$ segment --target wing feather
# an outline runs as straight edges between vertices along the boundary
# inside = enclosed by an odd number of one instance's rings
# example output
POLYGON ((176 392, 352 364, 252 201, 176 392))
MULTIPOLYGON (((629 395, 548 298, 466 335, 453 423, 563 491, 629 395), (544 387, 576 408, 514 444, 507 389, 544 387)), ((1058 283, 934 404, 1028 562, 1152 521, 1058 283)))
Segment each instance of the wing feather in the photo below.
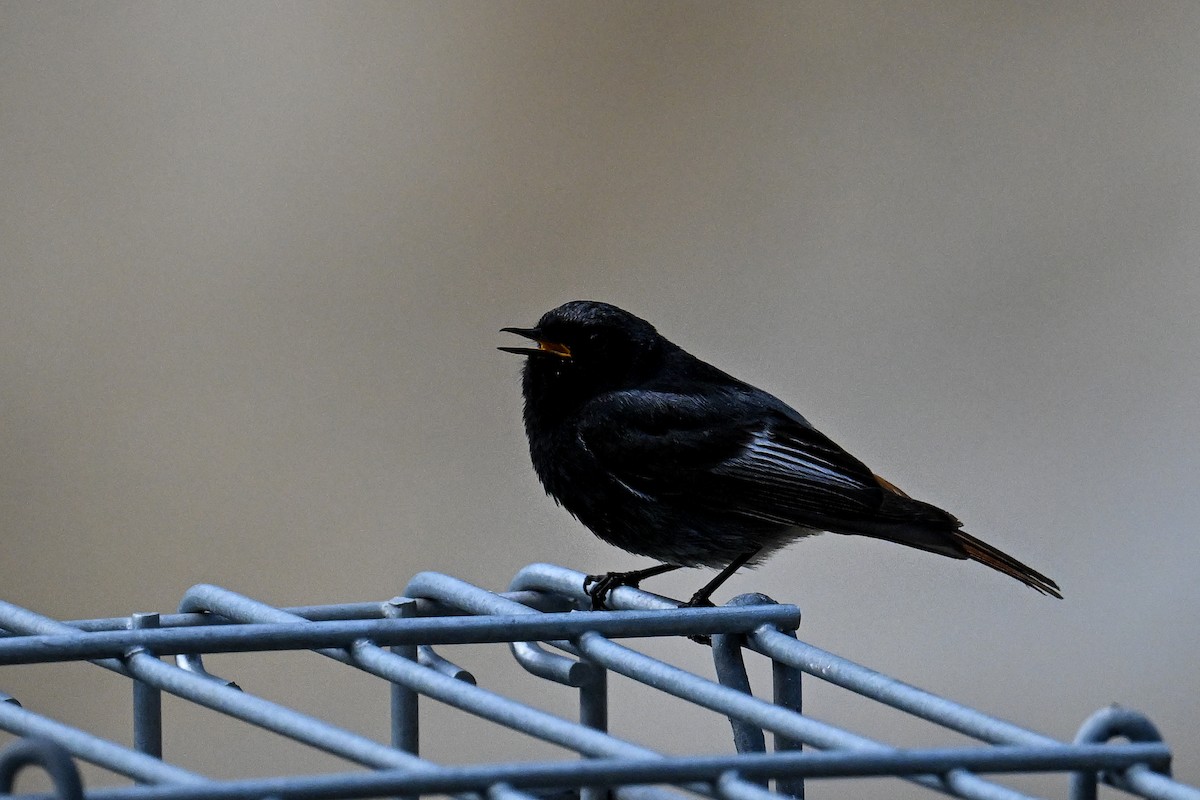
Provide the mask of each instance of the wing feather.
POLYGON ((881 505, 883 489, 867 467, 793 413, 787 414, 764 404, 722 402, 722 398, 640 390, 607 395, 590 404, 579 427, 580 440, 612 477, 640 494, 660 500, 793 525, 818 527, 834 519, 843 523, 871 517, 881 505))

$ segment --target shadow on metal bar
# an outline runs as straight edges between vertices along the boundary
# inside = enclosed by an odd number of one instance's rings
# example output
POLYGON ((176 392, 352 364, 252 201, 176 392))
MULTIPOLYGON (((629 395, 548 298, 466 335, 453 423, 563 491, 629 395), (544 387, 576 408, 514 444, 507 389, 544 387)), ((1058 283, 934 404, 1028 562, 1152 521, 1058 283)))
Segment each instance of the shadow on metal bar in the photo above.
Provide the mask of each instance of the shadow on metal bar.
POLYGON ((340 797, 414 797, 431 793, 498 800, 664 800, 677 790, 730 800, 804 796, 804 780, 891 776, 952 797, 1016 800, 1027 796, 983 775, 1050 772, 1070 776, 1072 800, 1095 800, 1100 782, 1144 798, 1200 800, 1200 790, 1171 779, 1170 753, 1153 724, 1139 713, 1113 706, 1092 715, 1069 745, 920 689, 796 639, 800 611, 760 595, 742 595, 721 608, 679 609, 677 601, 627 586, 612 591, 607 612, 589 612, 581 572, 535 563, 516 575, 507 593, 493 593, 444 574, 420 573, 391 601, 278 608, 219 587, 199 585, 186 592, 177 613, 60 622, 0 600, 0 665, 85 660, 132 679, 133 749, 36 713, 0 693, 0 729, 26 738, 0 753, 0 794, 9 794, 16 770, 37 764, 51 774, 57 797, 96 800, 303 800, 340 797), (256 696, 204 671, 204 653, 309 650, 388 681, 392 702, 390 741, 386 745, 256 696), (161 693, 165 692, 366 767, 372 771, 248 780, 212 780, 163 761, 161 693), (732 726, 734 755, 671 756, 609 732, 610 672, 720 715, 732 726), (419 704, 431 700, 561 748, 579 759, 444 767, 420 756, 419 704), (803 714, 801 689, 804 673, 983 743, 973 747, 902 749, 803 714), (434 647, 470 643, 507 643, 517 663, 532 677, 578 692, 578 721, 566 720, 488 689, 434 647), (640 638, 711 636, 715 682, 637 650, 640 638), (137 786, 83 791, 72 756, 136 780, 137 786), (746 656, 769 658, 771 700, 755 697, 746 668, 746 656), (766 732, 773 734, 773 752, 767 751, 766 732), (175 654, 176 666, 159 660, 175 654))

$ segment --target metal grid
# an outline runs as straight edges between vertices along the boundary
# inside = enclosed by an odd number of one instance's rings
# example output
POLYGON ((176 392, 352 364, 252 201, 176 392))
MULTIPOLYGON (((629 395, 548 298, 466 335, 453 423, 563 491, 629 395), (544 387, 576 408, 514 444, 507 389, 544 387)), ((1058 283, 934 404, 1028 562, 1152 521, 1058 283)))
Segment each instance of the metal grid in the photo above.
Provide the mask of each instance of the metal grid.
POLYGON ((685 793, 728 800, 765 800, 783 795, 803 797, 805 780, 889 776, 947 795, 978 800, 1016 800, 1029 796, 982 776, 1004 773, 1069 773, 1072 800, 1095 799, 1100 782, 1140 797, 1200 800, 1200 790, 1170 779, 1170 752, 1149 719, 1118 706, 1100 710, 1082 725, 1074 742, 1066 744, 908 685, 795 638, 801 612, 761 595, 742 595, 721 608, 677 609, 677 601, 625 586, 608 598, 615 611, 584 613, 583 574, 553 565, 533 564, 518 573, 507 592, 500 595, 443 574, 419 573, 397 599, 372 603, 280 609, 218 587, 200 584, 186 593, 176 614, 61 622, 0 600, 0 665, 87 660, 133 681, 133 748, 21 708, 14 699, 0 693, 0 729, 24 737, 0 752, 0 795, 11 793, 16 771, 37 764, 52 777, 56 796, 69 800, 246 800, 261 798, 412 797, 428 794, 507 800, 566 795, 585 799, 664 800, 685 793), (391 682, 391 744, 383 744, 248 692, 205 671, 201 654, 307 649, 391 682), (215 780, 162 760, 162 697, 163 691, 370 769, 263 779, 215 780), (608 733, 608 672, 613 672, 729 718, 737 753, 726 756, 668 756, 608 733), (579 759, 443 767, 419 756, 418 705, 423 696, 556 745, 579 759), (981 745, 950 748, 899 749, 801 714, 801 687, 804 673, 977 740, 981 745), (530 675, 578 690, 579 721, 567 720, 476 685, 471 676, 433 650, 438 645, 504 642, 530 675), (641 638, 710 635, 717 682, 634 650, 641 638), (770 659, 773 701, 753 697, 743 659, 746 650, 770 659), (136 780, 135 786, 83 790, 74 758, 136 780), (764 731, 774 734, 769 752, 764 731))

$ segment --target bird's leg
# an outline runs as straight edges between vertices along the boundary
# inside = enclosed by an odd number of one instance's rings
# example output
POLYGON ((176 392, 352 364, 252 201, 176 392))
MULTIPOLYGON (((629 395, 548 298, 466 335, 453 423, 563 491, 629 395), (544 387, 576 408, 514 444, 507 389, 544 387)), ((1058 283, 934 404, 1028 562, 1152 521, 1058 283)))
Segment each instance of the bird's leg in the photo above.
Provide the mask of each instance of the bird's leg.
POLYGON ((742 554, 735 559, 717 575, 700 589, 685 603, 681 607, 709 607, 713 605, 709 599, 712 594, 718 588, 739 569, 754 557, 760 551, 756 549, 742 554))
POLYGON ((587 575, 583 583, 583 590, 592 600, 592 610, 604 610, 606 597, 613 589, 623 586, 638 587, 640 582, 644 579, 678 569, 680 565, 660 564, 653 567, 638 570, 622 572, 609 572, 602 575, 587 575))
MULTIPOLYGON (((723 583, 757 554, 760 550, 756 549, 742 554, 735 559, 711 580, 700 589, 685 603, 680 606, 681 608, 704 607, 712 607, 711 596, 723 583)), ((687 637, 698 643, 711 645, 711 636, 698 634, 687 637)))

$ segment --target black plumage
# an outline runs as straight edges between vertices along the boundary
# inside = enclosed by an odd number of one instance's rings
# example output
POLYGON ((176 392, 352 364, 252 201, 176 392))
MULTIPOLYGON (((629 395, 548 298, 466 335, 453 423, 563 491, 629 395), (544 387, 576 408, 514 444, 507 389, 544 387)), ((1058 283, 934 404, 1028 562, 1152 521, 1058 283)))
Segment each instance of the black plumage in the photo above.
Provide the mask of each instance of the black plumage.
POLYGON ((538 343, 536 347, 500 347, 528 357, 523 373, 524 419, 534 469, 548 493, 599 537, 627 551, 657 559, 663 566, 598 578, 590 591, 599 607, 609 589, 678 567, 714 567, 723 571, 691 599, 702 604, 719 584, 743 564, 753 565, 795 539, 822 531, 884 539, 953 558, 977 560, 1046 594, 1061 597, 1056 582, 965 532, 954 515, 904 494, 817 430, 804 417, 778 399, 690 355, 662 336, 646 321, 610 304, 575 300, 545 313, 534 328, 504 328, 538 343))

